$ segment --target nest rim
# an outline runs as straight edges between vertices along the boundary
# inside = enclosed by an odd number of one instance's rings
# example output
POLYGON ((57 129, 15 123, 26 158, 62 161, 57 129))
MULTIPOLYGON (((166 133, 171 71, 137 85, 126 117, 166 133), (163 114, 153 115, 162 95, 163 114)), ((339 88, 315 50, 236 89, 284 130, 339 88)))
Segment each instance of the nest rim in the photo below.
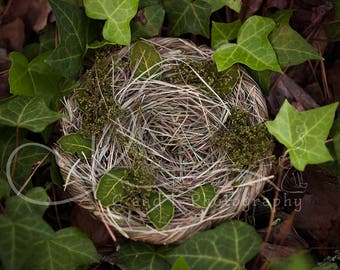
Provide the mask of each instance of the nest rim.
MULTIPOLYGON (((78 158, 65 152, 56 145, 55 150, 57 163, 61 170, 62 175, 65 181, 65 187, 71 195, 80 197, 84 194, 88 194, 77 201, 79 205, 88 210, 112 227, 126 238, 148 242, 154 244, 160 244, 179 243, 197 232, 204 230, 227 219, 235 217, 247 207, 258 195, 261 191, 265 182, 271 179, 270 172, 271 163, 270 160, 264 160, 255 171, 245 170, 239 174, 238 184, 234 185, 234 182, 222 186, 221 189, 234 191, 229 194, 228 200, 220 204, 218 211, 209 212, 211 208, 204 209, 198 214, 196 213, 191 216, 176 217, 163 229, 159 230, 150 225, 135 218, 134 214, 117 212, 114 208, 107 208, 102 206, 93 196, 98 179, 91 170, 95 163, 88 160, 82 161, 78 158), (90 179, 79 181, 81 173, 86 176, 90 176, 90 179), (234 205, 227 204, 232 200, 234 205)), ((233 94, 233 102, 238 102, 242 97, 251 100, 258 124, 268 118, 266 104, 259 88, 250 76, 241 68, 241 75, 233 94)), ((212 51, 206 47, 198 47, 189 41, 176 38, 157 38, 146 41, 170 53, 174 50, 179 51, 182 57, 182 50, 188 54, 191 58, 205 59, 211 61, 212 57, 212 51)), ((65 112, 67 116, 61 123, 63 134, 66 135, 72 133, 71 131, 80 126, 79 118, 73 116, 78 113, 77 108, 76 101, 71 98, 65 101, 65 112)), ((131 45, 118 51, 118 58, 130 53, 131 45)), ((106 136, 102 135, 98 143, 105 141, 106 136)), ((98 157, 98 147, 92 157, 98 157)), ((107 126, 103 133, 107 133, 109 129, 107 126)), ((185 53, 183 58, 188 57, 185 53)), ((145 84, 144 80, 141 85, 145 84)))

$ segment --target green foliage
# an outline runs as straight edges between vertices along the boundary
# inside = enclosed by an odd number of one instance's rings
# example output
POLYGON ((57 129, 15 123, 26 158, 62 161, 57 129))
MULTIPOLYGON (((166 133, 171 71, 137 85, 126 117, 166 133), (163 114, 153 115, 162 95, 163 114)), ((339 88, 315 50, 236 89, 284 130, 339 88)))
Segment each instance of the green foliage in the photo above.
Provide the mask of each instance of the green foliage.
POLYGON ((164 262, 167 261, 173 265, 181 257, 185 260, 188 266, 196 270, 219 270, 224 269, 245 270, 245 263, 252 259, 258 253, 261 243, 261 237, 257 234, 255 229, 249 225, 245 223, 237 221, 229 221, 213 229, 197 234, 178 246, 170 246, 163 250, 156 250, 148 245, 140 243, 132 242, 122 246, 118 253, 117 257, 118 263, 125 266, 130 270, 144 269, 155 270, 169 270, 170 266, 164 262))
POLYGON ((134 76, 137 77, 141 76, 146 78, 150 77, 159 70, 161 61, 162 60, 160 55, 156 48, 152 45, 146 42, 142 41, 137 41, 134 45, 131 51, 130 58, 130 69, 135 71, 134 76))
POLYGON ((129 270, 170 270, 170 266, 164 259, 161 253, 160 253, 153 247, 144 243, 131 241, 131 242, 121 246, 120 250, 118 251, 116 260, 117 264, 124 266, 129 270))
POLYGON ((333 161, 329 162, 326 163, 322 165, 324 167, 330 172, 337 176, 340 182, 340 118, 337 118, 334 122, 333 126, 331 130, 330 135, 332 136, 333 140, 327 145, 330 152, 333 158, 333 161))
POLYGON ((45 270, 74 270, 78 269, 78 266, 85 265, 90 265, 91 263, 98 262, 97 252, 91 241, 78 229, 70 227, 58 231, 49 237, 38 242, 34 246, 34 251, 26 263, 26 269, 45 270))
POLYGON ((8 99, 0 103, 0 124, 8 126, 23 128, 29 129, 34 132, 41 132, 50 124, 61 118, 62 114, 53 111, 49 109, 42 98, 38 97, 33 97, 33 98, 21 96, 17 96, 8 99))
POLYGON ((167 18, 169 22, 170 29, 169 30, 170 35, 178 36, 185 33, 191 33, 203 36, 209 38, 209 21, 211 12, 211 6, 206 1, 200 0, 190 1, 192 0, 164 0, 164 5, 166 13, 167 18))
POLYGON ((74 78, 79 75, 82 66, 83 60, 86 50, 86 46, 89 41, 89 33, 88 29, 89 25, 89 21, 84 12, 80 7, 68 0, 49 0, 53 10, 53 13, 56 19, 60 38, 60 43, 56 49, 52 53, 47 60, 48 64, 66 78, 74 78))
POLYGON ((237 38, 238 33, 241 26, 241 20, 237 20, 230 23, 226 23, 212 22, 211 41, 211 47, 215 49, 228 42, 237 38))
MULTIPOLYGON (((28 178, 32 171, 32 167, 38 162, 43 159, 47 153, 47 150, 41 147, 31 145, 22 148, 21 150, 17 152, 16 161, 14 163, 14 156, 10 168, 12 173, 15 168, 14 175, 13 173, 12 178, 17 187, 21 187, 22 183, 28 178)), ((18 134, 18 141, 16 138, 16 134, 15 129, 9 128, 0 128, 0 133, 2 134, 0 138, 0 171, 5 175, 7 163, 9 158, 12 153, 16 148, 17 141, 19 146, 26 143, 33 143, 23 138, 21 134, 18 134)), ((3 177, 7 180, 6 176, 3 177)))
POLYGON ((60 146, 62 150, 68 153, 73 154, 77 154, 81 159, 84 155, 86 158, 90 158, 92 154, 93 149, 92 148, 92 141, 88 139, 86 139, 83 135, 79 134, 70 134, 60 138, 57 142, 60 146))
POLYGON ((15 95, 32 96, 52 96, 56 94, 60 91, 60 85, 62 77, 52 70, 50 66, 45 63, 46 59, 50 56, 50 52, 46 52, 34 58, 32 61, 28 62, 27 58, 22 53, 18 52, 11 52, 10 57, 12 64, 9 73, 9 82, 11 86, 11 93, 15 95))
POLYGON ((84 0, 84 4, 86 11, 87 16, 94 19, 106 20, 103 30, 103 37, 107 40, 111 42, 123 45, 128 45, 131 40, 131 33, 129 24, 131 20, 135 15, 137 11, 138 5, 138 0, 84 0))
POLYGON ((269 33, 274 29, 275 25, 274 21, 272 19, 258 16, 252 16, 245 21, 239 30, 237 38, 237 44, 231 43, 227 43, 219 47, 216 51, 214 55, 218 70, 221 71, 226 69, 236 63, 242 63, 254 70, 260 70, 258 71, 269 69, 275 71, 282 71, 278 63, 275 52, 272 47, 268 39, 269 33))
POLYGON ((226 6, 227 6, 235 11, 239 13, 241 8, 242 1, 240 0, 206 0, 204 1, 211 5, 211 11, 214 12, 226 6))
POLYGON ((171 262, 175 262, 178 257, 182 256, 193 269, 198 270, 207 270, 233 269, 238 270, 245 269, 245 263, 254 257, 257 253, 261 244, 261 238, 256 232, 254 228, 247 224, 237 221, 230 221, 219 226, 212 230, 206 231, 194 236, 166 254, 166 258, 171 262))
POLYGON ((212 185, 208 184, 202 186, 200 186, 196 188, 193 192, 192 197, 192 203, 199 207, 204 208, 208 207, 211 203, 215 197, 216 193, 214 188, 212 185))
MULTIPOLYGON (((98 260, 95 248, 89 239, 77 229, 73 228, 62 229, 55 233, 53 230, 41 217, 47 207, 46 205, 33 205, 26 201, 18 197, 11 197, 8 201, 6 209, 7 215, 0 216, 0 254, 1 262, 5 270, 19 270, 23 269, 28 270, 38 269, 47 270, 74 270, 80 265, 88 265, 98 260)), ((42 188, 36 188, 27 192, 26 196, 36 201, 47 202, 47 194, 42 188)))
POLYGON ((2 173, 0 171, 0 200, 5 196, 9 194, 10 190, 10 188, 6 180, 6 176, 2 173))
POLYGON ((113 169, 102 176, 100 179, 96 189, 95 198, 101 202, 104 207, 108 207, 113 205, 123 200, 127 193, 124 187, 124 182, 127 181, 127 177, 129 173, 129 171, 125 169, 113 169))
POLYGON ((297 169, 302 171, 307 164, 317 164, 333 160, 325 144, 326 140, 333 122, 334 116, 338 103, 336 103, 307 111, 303 112, 299 112, 287 101, 285 101, 275 119, 266 123, 268 129, 271 134, 274 135, 279 142, 286 146, 289 153, 292 165, 297 169))
POLYGON ((335 12, 335 19, 334 17, 335 22, 331 25, 329 36, 332 39, 339 39, 340 37, 340 21, 339 23, 340 17, 340 1, 336 0, 332 0, 335 12))
POLYGON ((149 199, 149 203, 148 208, 149 206, 148 218, 155 228, 160 229, 164 228, 165 227, 170 223, 174 216, 174 207, 173 205, 165 195, 160 192, 155 192, 150 195, 149 199))
POLYGON ((165 11, 161 5, 156 4, 154 5, 148 6, 138 11, 137 15, 135 19, 131 21, 132 40, 136 40, 141 37, 145 38, 149 38, 155 36, 159 34, 164 20, 165 15, 165 11))
POLYGON ((278 259, 274 260, 270 269, 273 270, 297 270, 295 269, 304 270, 311 270, 313 267, 313 263, 310 257, 303 255, 298 253, 288 257, 289 258, 283 259, 278 259))
POLYGON ((191 268, 190 267, 182 256, 180 256, 173 265, 171 269, 172 270, 191 270, 191 268))
POLYGON ((28 201, 17 196, 13 196, 8 199, 6 203, 6 208, 8 215, 12 218, 20 218, 23 216, 33 216, 35 215, 42 216, 48 207, 46 203, 48 200, 48 196, 45 190, 39 186, 28 191, 25 195, 28 198, 38 203, 40 202, 45 204, 34 204, 28 201))
POLYGON ((277 12, 272 16, 275 21, 277 26, 274 29, 269 35, 269 39, 277 55, 278 60, 282 68, 289 66, 297 65, 302 63, 310 59, 314 59, 321 60, 323 59, 307 41, 299 34, 290 27, 289 22, 290 18, 293 12, 289 10, 282 10, 277 12))

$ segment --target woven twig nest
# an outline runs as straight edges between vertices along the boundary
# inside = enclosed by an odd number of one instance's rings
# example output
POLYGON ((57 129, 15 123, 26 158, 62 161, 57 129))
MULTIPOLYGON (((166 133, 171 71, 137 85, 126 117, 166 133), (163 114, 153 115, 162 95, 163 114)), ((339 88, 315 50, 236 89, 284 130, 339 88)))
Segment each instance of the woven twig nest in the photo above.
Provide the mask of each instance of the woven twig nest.
POLYGON ((64 135, 76 133, 95 139, 95 147, 91 157, 87 158, 67 153, 56 146, 57 162, 61 170, 67 190, 74 196, 78 196, 77 203, 102 219, 125 237, 157 244, 165 244, 179 242, 196 233, 222 221, 236 216, 250 204, 261 191, 270 171, 271 140, 263 124, 267 117, 267 110, 265 101, 258 86, 242 68, 234 67, 234 73, 222 72, 218 73, 212 60, 212 51, 206 47, 198 47, 189 41, 175 38, 156 38, 144 42, 155 47, 159 54, 161 61, 144 72, 137 71, 142 60, 132 67, 130 56, 133 45, 98 56, 95 65, 80 79, 80 86, 71 97, 65 100, 64 112, 66 116, 61 122, 62 131, 64 135), (106 208, 95 196, 99 179, 113 169, 123 169, 131 172, 125 186, 127 195, 106 208), (159 219, 160 212, 155 211, 165 201, 172 206, 173 216, 168 218, 168 223, 161 226, 149 218, 152 211, 159 219), (236 81, 232 84, 230 94, 225 83, 232 83, 232 74, 237 74, 236 81), (150 199, 154 194, 158 195, 158 204, 149 205, 150 199), (194 197, 208 196, 206 201, 194 197))

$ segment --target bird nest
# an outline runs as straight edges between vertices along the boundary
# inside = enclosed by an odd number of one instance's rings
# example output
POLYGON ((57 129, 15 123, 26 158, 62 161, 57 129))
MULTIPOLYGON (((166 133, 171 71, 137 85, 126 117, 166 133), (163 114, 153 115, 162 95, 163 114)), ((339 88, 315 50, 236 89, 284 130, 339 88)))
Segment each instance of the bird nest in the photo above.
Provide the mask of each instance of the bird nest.
POLYGON ((198 47, 189 41, 175 38, 158 38, 144 41, 145 46, 153 46, 159 54, 159 62, 141 71, 140 66, 146 58, 143 51, 133 66, 131 56, 134 45, 118 49, 103 50, 97 55, 95 65, 85 73, 73 95, 64 101, 64 117, 61 122, 63 135, 76 133, 93 140, 93 151, 90 157, 68 153, 60 147, 56 147, 57 162, 65 181, 65 187, 81 206, 89 210, 125 237, 157 244, 178 243, 197 232, 240 214, 257 196, 270 176, 272 141, 263 123, 268 118, 265 100, 255 82, 242 68, 236 66, 224 72, 217 72, 212 56, 213 52, 207 47, 198 47), (119 172, 129 172, 121 179, 124 184, 119 186, 124 192, 109 205, 98 199, 98 184, 104 176, 115 170, 119 172))

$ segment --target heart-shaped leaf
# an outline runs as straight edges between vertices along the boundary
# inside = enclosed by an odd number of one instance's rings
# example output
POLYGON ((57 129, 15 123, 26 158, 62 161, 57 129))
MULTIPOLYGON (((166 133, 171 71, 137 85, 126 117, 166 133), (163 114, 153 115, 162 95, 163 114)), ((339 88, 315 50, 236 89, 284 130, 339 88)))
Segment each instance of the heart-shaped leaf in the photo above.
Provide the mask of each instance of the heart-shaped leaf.
POLYGON ((237 38, 237 44, 227 43, 219 47, 213 55, 219 71, 225 70, 236 63, 242 63, 254 70, 265 70, 267 69, 281 72, 281 69, 278 63, 275 52, 268 39, 268 35, 275 27, 274 19, 257 16, 252 16, 246 20, 240 28, 237 38))
POLYGON ((120 201, 127 195, 124 186, 124 182, 129 180, 127 178, 129 174, 128 170, 120 168, 116 169, 113 169, 107 173, 102 176, 97 186, 95 196, 96 199, 99 200, 104 207, 108 207, 113 205, 120 201))
POLYGON ((93 149, 92 148, 92 141, 88 139, 86 139, 83 135, 79 134, 70 134, 60 138, 57 142, 60 145, 61 149, 68 153, 73 154, 77 154, 81 159, 83 156, 83 154, 86 158, 90 158, 92 154, 93 149))
POLYGON ((161 229, 165 227, 170 223, 174 216, 174 207, 172 203, 160 192, 156 192, 158 193, 151 193, 150 197, 149 198, 149 207, 148 218, 155 228, 160 229, 161 229))
POLYGON ((164 5, 170 28, 170 35, 178 36, 185 33, 189 33, 198 34, 203 36, 209 38, 209 30, 210 16, 212 12, 210 4, 205 1, 201 0, 192 1, 190 0, 164 0, 164 5))
POLYGON ((334 103, 329 105, 303 112, 298 111, 286 100, 281 107, 279 112, 274 120, 266 123, 269 132, 276 137, 278 141, 287 147, 292 165, 297 169, 302 171, 307 164, 317 164, 333 160, 325 144, 328 135, 334 119, 334 115, 339 103, 334 103))
POLYGON ((211 43, 212 48, 216 49, 217 48, 222 45, 229 42, 230 41, 236 39, 238 33, 241 26, 241 24, 240 20, 235 20, 234 22, 230 23, 226 23, 212 22, 211 43))
POLYGON ((52 236, 34 244, 34 251, 26 262, 26 269, 45 270, 74 270, 78 269, 78 266, 88 266, 92 263, 98 262, 98 256, 95 248, 92 242, 86 236, 83 232, 76 228, 69 227, 58 231, 52 236))
POLYGON ((48 0, 52 7, 54 16, 55 16, 60 37, 60 44, 52 53, 47 60, 47 62, 51 67, 55 69, 66 78, 73 78, 79 75, 83 61, 83 57, 86 51, 86 45, 89 40, 89 36, 88 32, 89 22, 83 10, 79 6, 78 4, 67 0, 48 0))
POLYGON ((125 265, 126 269, 133 270, 169 270, 170 268, 169 264, 164 260, 160 253, 157 252, 154 247, 141 242, 130 241, 128 244, 122 245, 118 252, 117 256, 116 261, 119 265, 125 265))
POLYGON ((289 24, 289 21, 293 11, 287 10, 282 10, 275 13, 273 17, 277 25, 274 29, 269 35, 269 39, 277 55, 277 57, 281 67, 285 67, 300 64, 310 59, 316 59, 321 60, 323 59, 309 43, 298 33, 291 28, 289 24))
POLYGON ((245 223, 238 221, 229 221, 211 230, 197 234, 182 244, 169 251, 165 256, 170 262, 174 263, 180 255, 187 261, 185 262, 195 270, 219 270, 224 269, 245 270, 245 263, 252 259, 258 252, 262 241, 260 236, 258 235, 253 227, 245 223))
POLYGON ((12 64, 9 73, 9 81, 10 85, 11 93, 15 95, 32 96, 38 95, 43 96, 52 96, 61 91, 59 87, 62 77, 52 70, 50 66, 44 62, 50 56, 50 52, 46 52, 40 55, 35 58, 29 63, 27 59, 22 53, 18 52, 11 52, 10 57, 12 64))
POLYGON ((241 8, 242 1, 240 0, 204 0, 211 5, 211 11, 214 12, 222 8, 223 7, 227 6, 233 10, 239 13, 241 8))
POLYGON ((21 96, 17 96, 6 100, 0 103, 0 124, 15 127, 26 128, 34 132, 41 132, 50 124, 61 118, 63 115, 50 110, 47 106, 42 98, 38 97, 33 98, 21 96))
POLYGON ((45 190, 39 186, 28 191, 25 196, 36 202, 38 204, 35 204, 17 196, 10 197, 6 203, 6 208, 8 215, 12 218, 19 218, 26 215, 35 215, 42 216, 48 207, 47 203, 48 201, 48 196, 45 190), (46 204, 39 204, 40 202, 46 204))
POLYGON ((106 20, 103 30, 103 35, 106 40, 119 44, 124 45, 128 45, 131 40, 131 35, 130 28, 129 24, 131 20, 135 15, 137 11, 138 5, 138 0, 84 0, 84 4, 86 11, 87 16, 94 19, 106 20))
POLYGON ((132 40, 136 40, 141 37, 145 38, 149 38, 158 35, 161 29, 164 19, 165 15, 165 11, 161 5, 157 4, 156 5, 148 6, 138 11, 137 15, 131 22, 132 40))
POLYGON ((159 53, 156 48, 152 45, 146 42, 142 41, 137 41, 134 45, 131 51, 130 58, 130 69, 135 71, 134 76, 136 77, 141 76, 146 78, 150 76, 158 71, 160 67, 161 57, 159 53))
POLYGON ((204 208, 208 207, 215 197, 216 194, 215 189, 212 185, 208 184, 197 187, 193 192, 192 197, 192 202, 199 207, 204 208))
POLYGON ((182 256, 180 256, 173 265, 171 269, 172 270, 191 270, 191 268, 190 267, 182 256))
POLYGON ((32 242, 50 237, 54 233, 52 228, 43 220, 34 215, 26 215, 13 220, 5 216, 0 216, 0 256, 2 264, 6 270, 14 270, 29 269, 26 264, 26 260, 32 255, 32 242))

